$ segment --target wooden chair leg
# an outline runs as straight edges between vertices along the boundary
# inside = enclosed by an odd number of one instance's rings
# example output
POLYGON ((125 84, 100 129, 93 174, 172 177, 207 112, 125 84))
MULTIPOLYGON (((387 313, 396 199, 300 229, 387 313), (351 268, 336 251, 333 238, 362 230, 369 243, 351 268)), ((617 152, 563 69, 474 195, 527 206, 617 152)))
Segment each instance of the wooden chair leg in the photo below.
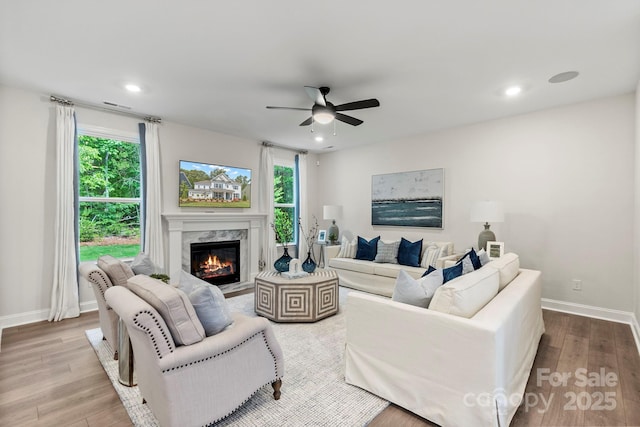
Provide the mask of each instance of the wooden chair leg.
POLYGON ((278 380, 272 383, 272 388, 273 386, 274 391, 273 395, 275 400, 279 400, 281 393, 280 388, 281 390, 282 381, 283 380, 279 379, 278 380))

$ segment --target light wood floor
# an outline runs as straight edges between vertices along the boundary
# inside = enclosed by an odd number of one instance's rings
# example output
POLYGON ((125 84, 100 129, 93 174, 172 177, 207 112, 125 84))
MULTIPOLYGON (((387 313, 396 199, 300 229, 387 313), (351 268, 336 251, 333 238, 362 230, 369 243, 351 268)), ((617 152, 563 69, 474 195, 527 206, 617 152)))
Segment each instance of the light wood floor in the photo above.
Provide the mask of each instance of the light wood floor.
MULTIPOLYGON (((526 410, 522 405, 511 424, 511 426, 640 426, 640 360, 630 328, 626 325, 549 311, 544 311, 546 331, 542 339, 527 390, 528 396, 543 396, 546 401, 552 399, 549 407, 545 412, 541 403, 526 410), (616 385, 611 387, 577 387, 573 377, 565 387, 552 387, 547 380, 537 384, 536 370, 547 368, 551 372, 574 372, 579 368, 598 373, 602 368, 617 375, 616 385), (584 394, 576 407, 588 404, 585 392, 591 397, 591 406, 596 405, 597 393, 611 393, 615 400, 615 410, 564 410, 569 402, 564 393, 584 394)), ((0 426, 131 426, 129 418, 85 336, 84 331, 98 326, 97 311, 55 323, 43 322, 3 330, 0 358, 0 426)), ((435 425, 392 404, 372 421, 371 427, 392 426, 416 427, 435 425)), ((602 406, 614 406, 603 401, 602 406)))

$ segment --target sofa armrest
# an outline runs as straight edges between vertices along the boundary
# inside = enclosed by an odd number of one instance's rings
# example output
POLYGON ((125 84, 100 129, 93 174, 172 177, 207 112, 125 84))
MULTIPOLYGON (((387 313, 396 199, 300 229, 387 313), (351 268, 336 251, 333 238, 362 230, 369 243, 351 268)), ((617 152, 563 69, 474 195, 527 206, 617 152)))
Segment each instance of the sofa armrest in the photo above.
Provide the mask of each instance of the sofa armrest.
POLYGON ((390 382, 400 385, 395 389, 367 389, 392 401, 396 392, 401 395, 415 392, 412 387, 402 386, 405 376, 409 384, 427 384, 427 390, 446 386, 451 390, 466 390, 470 392, 486 391, 486 384, 494 384, 496 370, 494 365, 496 358, 495 350, 496 332, 472 320, 401 303, 382 297, 352 292, 348 296, 345 310, 347 327, 346 344, 346 378, 348 383, 354 380, 368 382, 373 377, 388 377, 390 382))
POLYGON ((436 261, 436 268, 446 268, 455 265, 455 264, 464 254, 460 253, 438 258, 436 261))
POLYGON ((283 358, 282 350, 267 319, 260 317, 250 317, 237 313, 233 313, 234 324, 223 331, 215 335, 207 337, 201 342, 187 346, 176 347, 172 353, 162 358, 159 363, 162 372, 168 372, 181 367, 193 365, 216 356, 230 352, 251 340, 257 339, 265 342, 274 360, 279 378, 283 375, 284 367, 282 362, 283 358))
POLYGON ((341 247, 340 245, 328 245, 324 247, 325 251, 325 263, 329 264, 328 263, 328 261, 333 258, 336 258, 340 251, 341 247))

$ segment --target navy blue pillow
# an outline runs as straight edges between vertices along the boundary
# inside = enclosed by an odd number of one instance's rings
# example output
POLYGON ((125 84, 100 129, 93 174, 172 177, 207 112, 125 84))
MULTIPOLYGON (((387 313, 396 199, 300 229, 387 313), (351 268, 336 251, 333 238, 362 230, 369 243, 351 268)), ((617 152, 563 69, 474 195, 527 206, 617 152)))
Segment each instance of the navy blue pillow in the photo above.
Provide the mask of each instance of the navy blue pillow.
POLYGON ((398 253, 398 264, 416 267, 420 267, 420 257, 422 249, 422 239, 413 243, 401 237, 398 253))
POLYGON ((377 246, 380 236, 377 237, 368 241, 358 235, 357 251, 355 259, 371 261, 375 259, 377 252, 377 246))
POLYGON ((467 257, 469 257, 475 270, 476 270, 482 267, 482 265, 479 258, 477 254, 473 248, 471 248, 470 251, 465 254, 458 262, 458 263, 462 264, 462 260, 467 257))
POLYGON ((425 277, 426 276, 432 272, 436 270, 433 266, 429 265, 427 270, 423 274, 421 277, 425 277))
POLYGON ((462 275, 463 268, 462 263, 458 263, 451 267, 450 267, 443 269, 443 279, 444 277, 443 283, 445 283, 462 275))

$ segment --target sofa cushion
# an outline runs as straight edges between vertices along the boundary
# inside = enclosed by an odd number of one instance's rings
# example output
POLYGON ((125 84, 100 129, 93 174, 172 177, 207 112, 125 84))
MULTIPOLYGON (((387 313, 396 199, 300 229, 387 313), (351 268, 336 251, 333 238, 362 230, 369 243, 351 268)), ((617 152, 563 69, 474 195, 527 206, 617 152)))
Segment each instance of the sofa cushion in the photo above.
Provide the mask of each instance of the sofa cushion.
POLYGON ((187 295, 181 290, 157 280, 144 275, 138 275, 129 279, 126 285, 129 289, 156 309, 163 318, 169 329, 176 345, 189 345, 202 341, 205 336, 205 332, 187 295))
POLYGON ((492 268, 482 268, 471 273, 459 277, 449 282, 438 288, 430 303, 429 308, 441 312, 468 318, 472 317, 494 297, 498 294, 499 280, 499 275, 497 270, 492 268))
POLYGON ((126 264, 110 255, 102 255, 97 262, 98 267, 105 272, 113 284, 122 286, 127 284, 127 280, 135 275, 132 269, 126 264))
POLYGON ((377 251, 377 246, 380 236, 379 236, 368 241, 362 237, 358 236, 357 245, 357 250, 355 258, 361 260, 373 261, 375 259, 377 251))
POLYGON ((397 278, 394 290, 392 296, 392 300, 424 308, 428 308, 432 298, 436 291, 443 283, 443 279, 442 270, 434 270, 434 272, 419 279, 415 279, 409 275, 406 271, 401 270, 397 278))
POLYGON ((219 288, 184 271, 181 271, 179 285, 177 286, 187 294, 205 331, 206 336, 211 336, 220 332, 233 323, 228 305, 224 295, 219 288))
POLYGON ((429 245, 425 250, 420 265, 425 268, 428 268, 429 266, 436 267, 436 262, 440 257, 445 256, 446 251, 446 247, 443 247, 435 245, 429 245))
POLYGON ((518 254, 513 253, 508 253, 486 264, 486 266, 498 270, 499 274, 499 290, 503 289, 518 275, 520 267, 518 254))
POLYGON ((339 258, 349 258, 354 259, 357 251, 357 241, 358 240, 354 239, 350 241, 343 236, 342 238, 340 251, 337 256, 339 258))
POLYGON ((374 270, 377 264, 367 261, 360 260, 347 258, 333 258, 329 260, 329 267, 333 268, 346 270, 359 272, 369 274, 375 274, 374 270))
POLYGON ((415 267, 420 267, 420 257, 422 250, 422 246, 423 240, 421 239, 415 242, 411 242, 403 238, 401 239, 398 251, 398 264, 405 265, 415 267))
POLYGON ((424 270, 420 267, 413 267, 405 266, 398 264, 382 263, 384 264, 375 264, 373 274, 377 276, 389 277, 394 279, 397 278, 400 271, 404 271, 414 278, 418 278, 422 277, 424 270))
POLYGON ((373 262, 380 263, 388 263, 397 264, 398 262, 397 258, 399 246, 399 241, 390 242, 386 242, 380 239, 378 242, 376 256, 373 262))

